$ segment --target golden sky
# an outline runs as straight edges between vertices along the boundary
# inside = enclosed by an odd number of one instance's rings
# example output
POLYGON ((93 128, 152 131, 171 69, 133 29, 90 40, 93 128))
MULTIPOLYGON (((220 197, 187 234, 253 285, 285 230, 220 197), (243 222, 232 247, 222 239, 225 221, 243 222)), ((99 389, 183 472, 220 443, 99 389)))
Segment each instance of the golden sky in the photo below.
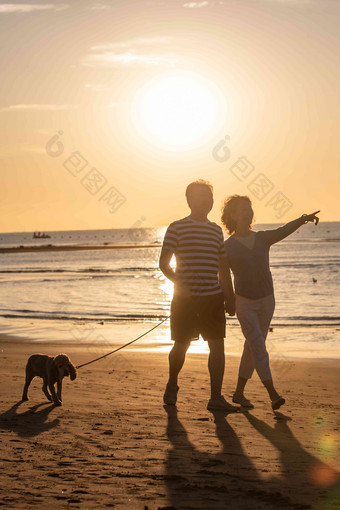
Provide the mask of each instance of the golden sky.
POLYGON ((97 2, 83 0, 49 3, 36 1, 28 3, 0 3, 0 41, 1 67, 0 92, 1 232, 110 228, 141 226, 163 226, 189 213, 184 195, 187 184, 199 178, 209 180, 214 186, 215 204, 209 218, 219 223, 221 202, 232 193, 247 194, 252 200, 258 223, 284 223, 302 214, 321 209, 320 220, 340 221, 340 146, 339 139, 340 41, 339 34, 340 2, 336 0, 232 0, 187 2, 176 0, 120 0, 97 2))

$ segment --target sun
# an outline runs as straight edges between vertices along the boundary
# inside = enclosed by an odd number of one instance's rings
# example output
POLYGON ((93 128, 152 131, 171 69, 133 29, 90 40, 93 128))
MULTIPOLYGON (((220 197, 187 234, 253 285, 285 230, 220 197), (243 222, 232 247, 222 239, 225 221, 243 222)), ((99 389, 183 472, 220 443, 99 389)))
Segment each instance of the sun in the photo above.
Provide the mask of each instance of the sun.
POLYGON ((214 83, 200 74, 179 70, 163 72, 144 84, 136 92, 131 105, 131 115, 134 126, 143 137, 151 144, 174 149, 190 148, 203 142, 220 128, 225 120, 226 108, 224 96, 214 83))

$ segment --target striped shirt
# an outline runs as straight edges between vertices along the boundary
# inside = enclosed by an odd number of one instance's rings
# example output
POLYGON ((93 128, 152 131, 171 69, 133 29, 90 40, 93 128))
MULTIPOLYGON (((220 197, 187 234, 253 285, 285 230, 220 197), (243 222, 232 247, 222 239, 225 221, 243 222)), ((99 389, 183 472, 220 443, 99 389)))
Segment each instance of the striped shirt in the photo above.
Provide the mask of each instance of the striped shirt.
POLYGON ((194 220, 188 216, 170 224, 167 229, 164 237, 163 248, 168 250, 174 253, 176 258, 176 274, 181 275, 181 279, 189 288, 193 296, 203 296, 217 294, 223 291, 218 278, 219 262, 219 258, 227 256, 224 244, 222 228, 212 221, 201 222, 194 220))

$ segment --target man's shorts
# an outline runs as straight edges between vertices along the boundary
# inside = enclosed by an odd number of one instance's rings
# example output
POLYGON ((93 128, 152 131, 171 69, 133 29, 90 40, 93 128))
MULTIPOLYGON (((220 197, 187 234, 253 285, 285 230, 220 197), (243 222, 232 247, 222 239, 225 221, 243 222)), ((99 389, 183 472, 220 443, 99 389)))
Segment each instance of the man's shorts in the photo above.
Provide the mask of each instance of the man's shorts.
POLYGON ((174 295, 171 302, 170 313, 170 321, 171 339, 180 342, 188 342, 192 340, 198 340, 200 333, 204 340, 225 338, 226 334, 226 323, 224 307, 224 297, 223 293, 213 295, 201 296, 182 297, 174 295))

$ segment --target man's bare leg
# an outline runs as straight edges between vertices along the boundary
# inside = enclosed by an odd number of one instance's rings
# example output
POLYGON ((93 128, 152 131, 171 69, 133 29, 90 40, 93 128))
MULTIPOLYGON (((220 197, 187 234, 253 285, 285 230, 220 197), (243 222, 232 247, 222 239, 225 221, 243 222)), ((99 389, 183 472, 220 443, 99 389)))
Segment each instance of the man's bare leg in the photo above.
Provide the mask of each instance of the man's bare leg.
POLYGON ((224 338, 219 338, 221 339, 208 340, 210 351, 208 362, 208 367, 210 375, 211 389, 211 399, 215 399, 221 396, 223 377, 224 377, 225 363, 224 342, 224 338))
POLYGON ((163 400, 164 404, 168 405, 170 404, 175 405, 177 401, 178 384, 178 375, 181 370, 185 360, 186 351, 190 345, 190 341, 185 343, 175 341, 174 345, 169 354, 169 379, 163 396, 163 400))
POLYGON ((168 387, 176 387, 178 383, 178 375, 182 368, 184 363, 187 350, 190 345, 190 341, 185 343, 175 341, 174 345, 169 354, 169 374, 168 387))

